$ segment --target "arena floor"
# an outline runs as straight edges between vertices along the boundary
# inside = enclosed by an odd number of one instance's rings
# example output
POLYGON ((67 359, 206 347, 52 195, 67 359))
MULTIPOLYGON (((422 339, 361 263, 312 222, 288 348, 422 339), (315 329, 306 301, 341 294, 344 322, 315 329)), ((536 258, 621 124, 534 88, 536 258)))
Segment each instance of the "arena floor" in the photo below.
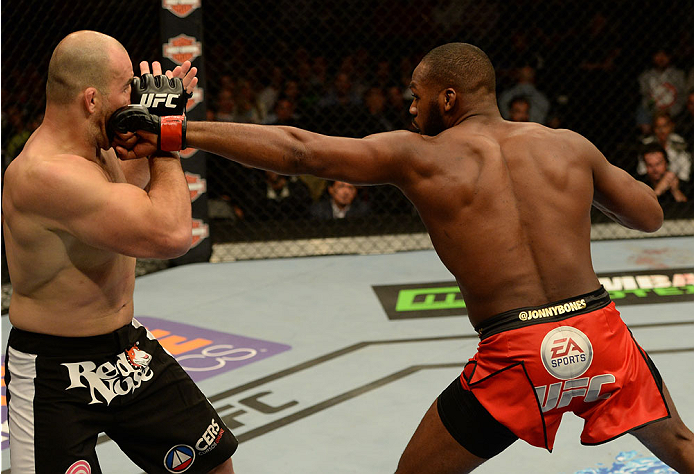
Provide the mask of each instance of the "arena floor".
MULTIPOLYGON (((236 473, 367 474, 392 473, 403 449, 429 404, 460 372, 463 364, 475 351, 477 339, 452 288, 454 280, 432 251, 418 251, 384 255, 311 257, 186 265, 137 278, 135 294, 135 316, 150 328, 189 371, 241 442, 234 459, 236 473)), ((634 334, 658 366, 686 423, 694 428, 694 373, 694 237, 594 242, 594 264, 634 334)), ((578 442, 583 420, 566 415, 552 454, 519 441, 475 472, 486 473, 671 473, 629 434, 599 447, 584 447, 578 442)), ((138 474, 142 471, 124 456, 113 442, 104 436, 97 445, 104 474, 138 474)), ((10 472, 5 400, 3 395, 2 474, 10 472)), ((2 349, 4 353, 9 326, 8 316, 2 316, 2 349)))

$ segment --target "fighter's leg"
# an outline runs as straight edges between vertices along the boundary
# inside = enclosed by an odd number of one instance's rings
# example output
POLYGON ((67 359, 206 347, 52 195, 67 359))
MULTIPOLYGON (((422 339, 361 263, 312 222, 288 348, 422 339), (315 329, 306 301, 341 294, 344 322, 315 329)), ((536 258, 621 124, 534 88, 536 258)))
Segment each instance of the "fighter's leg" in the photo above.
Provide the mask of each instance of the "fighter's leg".
POLYGON ((469 390, 464 390, 458 377, 439 395, 437 400, 427 411, 401 457, 396 474, 456 474, 469 472, 490 458, 501 452, 518 439, 514 434, 490 415, 469 390))
POLYGON ((671 418, 656 422, 630 432, 660 459, 678 472, 683 473, 694 473, 694 434, 684 423, 678 413, 666 386, 663 383, 663 393, 671 414, 671 418))
POLYGON ((474 455, 464 448, 451 436, 442 423, 437 410, 435 401, 424 416, 404 451, 399 461, 396 474, 460 474, 469 472, 486 461, 486 459, 474 455))

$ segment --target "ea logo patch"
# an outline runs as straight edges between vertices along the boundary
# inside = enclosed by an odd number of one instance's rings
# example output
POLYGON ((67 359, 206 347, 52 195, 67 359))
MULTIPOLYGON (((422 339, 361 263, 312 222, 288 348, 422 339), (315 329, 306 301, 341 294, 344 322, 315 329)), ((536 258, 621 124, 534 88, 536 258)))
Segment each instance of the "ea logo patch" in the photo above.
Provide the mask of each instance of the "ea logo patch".
POLYGON ((592 362, 593 356, 592 344, 586 335, 578 329, 568 326, 564 326, 553 329, 545 336, 541 345, 541 358, 544 366, 551 375, 562 380, 569 380, 580 376, 587 371, 592 362))
POLYGON ((173 447, 168 451, 164 459, 165 468, 172 473, 181 473, 186 471, 193 464, 195 457, 195 452, 190 446, 181 444, 173 447))

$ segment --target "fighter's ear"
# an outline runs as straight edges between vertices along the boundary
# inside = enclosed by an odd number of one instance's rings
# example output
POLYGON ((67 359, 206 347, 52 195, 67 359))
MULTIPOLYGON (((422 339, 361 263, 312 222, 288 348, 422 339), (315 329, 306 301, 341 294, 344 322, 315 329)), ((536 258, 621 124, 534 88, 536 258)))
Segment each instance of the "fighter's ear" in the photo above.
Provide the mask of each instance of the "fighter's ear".
POLYGON ((89 87, 84 90, 83 95, 83 100, 85 108, 89 114, 93 114, 96 110, 97 104, 98 104, 99 96, 97 89, 93 87, 89 87))
POLYGON ((443 94, 443 99, 444 111, 449 112, 454 108, 457 98, 456 91, 452 88, 448 88, 443 91, 442 96, 443 94))

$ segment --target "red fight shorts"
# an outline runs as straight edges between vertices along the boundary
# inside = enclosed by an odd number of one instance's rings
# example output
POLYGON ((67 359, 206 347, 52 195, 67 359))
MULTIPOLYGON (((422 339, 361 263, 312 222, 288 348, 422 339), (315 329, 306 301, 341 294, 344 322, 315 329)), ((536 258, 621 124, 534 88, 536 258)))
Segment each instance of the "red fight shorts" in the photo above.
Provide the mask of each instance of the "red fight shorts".
POLYGON ((493 317, 476 328, 481 338, 477 353, 466 365, 461 375, 462 389, 469 390, 492 416, 516 435, 532 445, 552 450, 556 433, 565 412, 572 412, 585 420, 581 438, 581 444, 592 445, 606 442, 634 429, 670 416, 662 391, 662 379, 648 355, 635 341, 605 289, 602 287, 594 292, 539 307, 515 309, 493 317))

